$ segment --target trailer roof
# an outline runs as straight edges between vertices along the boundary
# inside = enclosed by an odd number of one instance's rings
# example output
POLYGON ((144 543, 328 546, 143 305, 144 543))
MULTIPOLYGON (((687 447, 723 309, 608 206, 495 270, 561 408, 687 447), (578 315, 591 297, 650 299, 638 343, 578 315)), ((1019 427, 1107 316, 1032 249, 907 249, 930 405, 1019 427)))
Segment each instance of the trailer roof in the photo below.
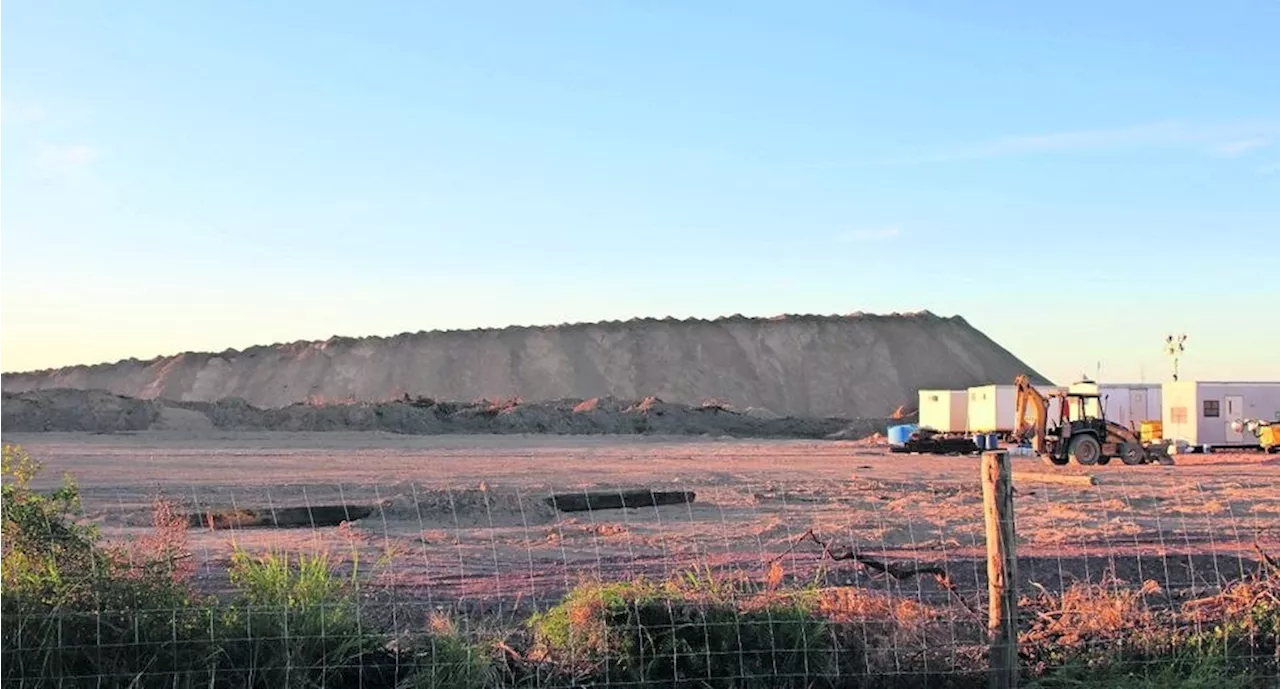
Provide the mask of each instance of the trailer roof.
POLYGON ((1196 380, 1194 381, 1176 381, 1183 383, 1201 385, 1215 385, 1238 386, 1280 386, 1280 381, 1218 381, 1196 380))

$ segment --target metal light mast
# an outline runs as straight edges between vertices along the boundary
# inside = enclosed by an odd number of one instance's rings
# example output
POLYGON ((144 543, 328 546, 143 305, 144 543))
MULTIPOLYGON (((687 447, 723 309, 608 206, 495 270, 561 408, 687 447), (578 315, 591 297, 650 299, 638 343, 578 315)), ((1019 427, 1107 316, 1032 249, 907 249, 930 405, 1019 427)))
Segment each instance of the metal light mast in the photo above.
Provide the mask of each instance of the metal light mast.
POLYGON ((1179 335, 1168 335, 1166 339, 1166 345, 1165 350, 1172 360, 1173 381, 1177 382, 1179 373, 1179 364, 1180 358, 1185 350, 1184 344, 1187 338, 1184 333, 1179 335))

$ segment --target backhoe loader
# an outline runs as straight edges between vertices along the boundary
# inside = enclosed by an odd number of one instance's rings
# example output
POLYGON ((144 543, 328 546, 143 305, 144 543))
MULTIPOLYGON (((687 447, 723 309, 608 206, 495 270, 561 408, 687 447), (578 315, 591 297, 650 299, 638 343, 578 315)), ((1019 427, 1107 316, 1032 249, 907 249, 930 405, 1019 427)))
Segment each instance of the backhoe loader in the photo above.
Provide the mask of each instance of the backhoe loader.
POLYGON ((1074 393, 1061 393, 1054 395, 1061 398, 1060 417, 1051 424, 1049 417, 1049 399, 1034 388, 1026 375, 1020 375, 1015 380, 1016 407, 1014 438, 1019 443, 1030 438, 1034 452, 1047 463, 1060 466, 1070 463, 1084 466, 1104 465, 1117 456, 1128 466, 1153 462, 1172 464, 1172 460, 1163 450, 1144 446, 1138 434, 1126 427, 1107 420, 1103 410, 1100 417, 1087 414, 1090 408, 1104 409, 1101 404, 1091 405, 1090 400, 1098 400, 1098 394, 1074 393), (1029 410, 1032 419, 1026 419, 1029 410))

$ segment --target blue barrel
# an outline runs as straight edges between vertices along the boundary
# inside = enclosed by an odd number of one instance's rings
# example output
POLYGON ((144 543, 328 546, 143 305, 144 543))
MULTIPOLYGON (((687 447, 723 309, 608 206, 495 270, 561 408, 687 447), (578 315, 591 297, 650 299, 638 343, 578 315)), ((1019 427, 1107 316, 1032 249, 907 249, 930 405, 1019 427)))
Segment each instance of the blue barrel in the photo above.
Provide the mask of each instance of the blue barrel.
POLYGON ((983 434, 976 434, 973 436, 973 440, 978 450, 982 451, 987 449, 987 435, 983 434))
POLYGON ((987 434, 986 443, 986 450, 996 450, 1000 448, 1001 439, 999 434, 995 433, 987 434))
POLYGON ((912 434, 918 430, 918 425, 914 424, 905 424, 887 427, 887 436, 888 442, 892 445, 900 446, 905 445, 910 438, 912 434))

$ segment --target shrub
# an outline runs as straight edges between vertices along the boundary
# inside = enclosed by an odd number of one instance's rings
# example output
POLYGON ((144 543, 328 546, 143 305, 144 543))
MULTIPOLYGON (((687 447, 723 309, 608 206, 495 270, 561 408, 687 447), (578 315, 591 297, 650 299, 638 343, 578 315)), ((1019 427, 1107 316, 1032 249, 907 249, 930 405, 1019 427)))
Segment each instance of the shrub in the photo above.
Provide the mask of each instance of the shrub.
POLYGON ((271 552, 256 556, 239 549, 233 554, 230 575, 238 597, 219 617, 219 651, 221 664, 237 677, 234 687, 396 687, 404 689, 479 689, 490 674, 487 660, 446 618, 434 617, 429 631, 397 641, 361 615, 358 558, 353 555, 351 573, 340 577, 335 570, 337 563, 325 553, 292 555, 271 552))
POLYGON ((76 522, 80 502, 76 485, 69 477, 55 490, 42 494, 29 485, 41 468, 22 448, 6 444, 3 449, 3 552, 2 615, 3 676, 5 684, 81 683, 92 682, 99 686, 185 686, 205 683, 211 650, 208 613, 195 606, 174 562, 182 554, 172 549, 153 551, 100 548, 96 529, 76 522))
POLYGON ((78 487, 68 476, 57 490, 42 492, 30 488, 41 467, 22 448, 6 444, 3 449, 3 497, 2 630, 0 663, 5 686, 190 687, 403 687, 407 689, 471 689, 483 686, 490 670, 486 658, 453 627, 437 620, 429 633, 414 636, 399 648, 392 648, 389 635, 367 625, 360 615, 357 559, 348 576, 339 576, 327 554, 234 553, 230 573, 236 596, 226 605, 194 595, 188 584, 191 568, 187 544, 187 519, 169 503, 156 501, 152 533, 127 547, 102 546, 97 529, 77 522, 80 505, 78 487))
POLYGON ((1280 579, 1275 571, 1265 567, 1262 572, 1230 585, 1219 594, 1185 603, 1180 610, 1166 610, 1157 615, 1135 604, 1136 594, 1074 587, 1062 597, 1058 617, 1064 612, 1087 611, 1090 618, 1071 622, 1072 627, 1087 630, 1087 635, 1058 636, 1049 642, 1036 638, 1035 654, 1057 668, 1047 671, 1035 686, 1051 689, 1103 685, 1127 689, 1241 689, 1272 686, 1280 668, 1280 579))
POLYGON ((411 674, 397 685, 397 689, 480 689, 495 683, 495 672, 489 659, 459 631, 453 620, 440 614, 433 614, 430 621, 430 634, 413 640, 407 650, 412 670, 411 674))
POLYGON ((709 687, 794 686, 825 686, 836 673, 834 641, 830 626, 799 601, 778 598, 742 604, 720 598, 680 592, 678 587, 633 582, 618 584, 586 584, 573 589, 562 603, 529 620, 535 643, 548 659, 571 674, 610 684, 642 684, 709 687))

